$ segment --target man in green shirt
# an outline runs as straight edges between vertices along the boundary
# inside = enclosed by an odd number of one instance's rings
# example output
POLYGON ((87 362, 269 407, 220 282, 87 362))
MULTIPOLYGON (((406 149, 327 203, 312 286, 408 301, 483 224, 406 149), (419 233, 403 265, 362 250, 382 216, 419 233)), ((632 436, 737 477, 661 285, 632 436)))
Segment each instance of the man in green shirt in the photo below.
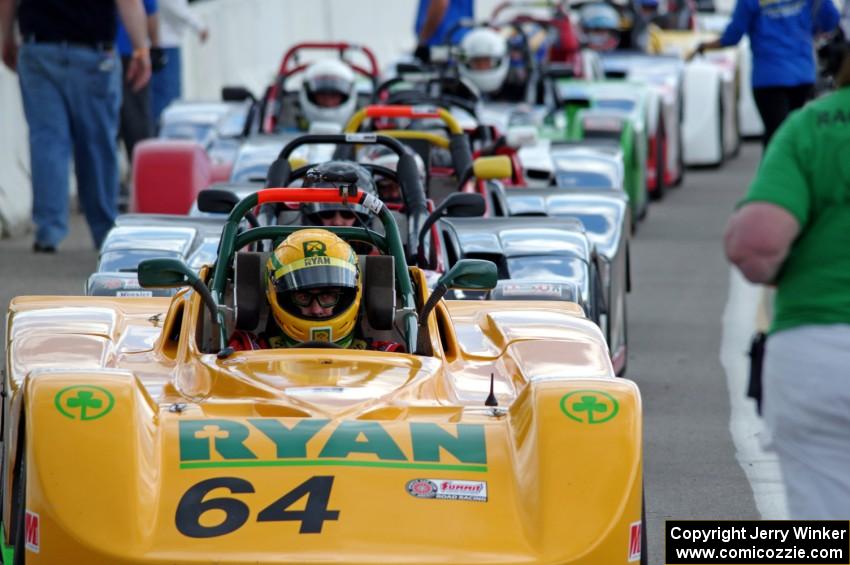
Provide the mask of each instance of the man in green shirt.
POLYGON ((791 115, 775 134, 751 187, 727 226, 724 243, 727 256, 750 282, 776 285, 775 313, 765 351, 763 411, 783 473, 792 519, 850 519, 850 312, 850 56, 845 56, 835 80, 839 91, 811 103, 791 115))

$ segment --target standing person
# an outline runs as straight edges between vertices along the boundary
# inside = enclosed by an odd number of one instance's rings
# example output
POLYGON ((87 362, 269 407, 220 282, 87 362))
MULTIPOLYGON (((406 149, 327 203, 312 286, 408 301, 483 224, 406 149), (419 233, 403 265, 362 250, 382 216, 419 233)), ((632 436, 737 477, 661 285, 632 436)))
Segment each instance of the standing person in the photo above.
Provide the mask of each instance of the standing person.
POLYGON ((208 29, 189 9, 187 0, 158 0, 159 6, 159 44, 162 48, 164 53, 164 66, 152 76, 152 115, 155 129, 158 128, 161 113, 168 104, 182 96, 182 67, 181 46, 185 30, 188 26, 195 31, 202 42, 206 42, 209 35, 208 29))
POLYGON ((19 75, 24 109, 29 128, 33 198, 33 219, 36 225, 34 252, 53 252, 68 233, 69 193, 69 160, 74 159, 79 199, 89 225, 95 246, 99 248, 117 214, 118 174, 116 143, 121 93, 121 74, 113 43, 116 35, 116 9, 127 28, 134 49, 127 78, 136 89, 148 83, 151 71, 149 53, 146 43, 145 16, 140 0, 76 0, 71 10, 67 0, 0 0, 0 28, 3 38, 3 62, 19 75), (24 44, 19 47, 15 40, 13 26, 16 15, 24 44))
POLYGON ((732 18, 721 37, 716 40, 699 44, 697 52, 736 45, 746 33, 750 38, 753 62, 752 79, 753 95, 764 125, 763 144, 765 148, 779 126, 791 111, 801 107, 813 96, 816 73, 813 44, 814 33, 833 31, 838 24, 839 14, 832 0, 813 0, 765 2, 758 0, 737 0, 732 18))
POLYGON ((763 413, 777 453, 785 484, 792 519, 848 519, 850 515, 850 395, 850 251, 850 167, 850 112, 850 50, 846 50, 836 76, 837 92, 816 100, 790 115, 775 134, 748 193, 726 227, 725 248, 727 256, 751 282, 776 285, 774 316, 767 340, 764 362, 763 413))
MULTIPOLYGON (((124 143, 128 160, 132 164, 133 151, 136 143, 153 136, 153 121, 151 113, 151 102, 150 83, 135 91, 126 80, 132 61, 133 48, 128 33, 119 20, 116 38, 116 46, 120 57, 125 80, 123 85, 119 132, 120 136, 124 143)), ((159 26, 157 12, 157 0, 143 0, 146 17, 146 28, 152 55, 159 47, 159 26)), ((152 56, 152 68, 155 62, 152 56)))
POLYGON ((421 51, 426 47, 443 44, 448 41, 456 45, 461 41, 468 29, 455 28, 460 21, 465 19, 474 20, 474 0, 419 0, 415 29, 417 39, 417 52, 421 51), (453 32, 451 37, 446 36, 451 32, 453 32))

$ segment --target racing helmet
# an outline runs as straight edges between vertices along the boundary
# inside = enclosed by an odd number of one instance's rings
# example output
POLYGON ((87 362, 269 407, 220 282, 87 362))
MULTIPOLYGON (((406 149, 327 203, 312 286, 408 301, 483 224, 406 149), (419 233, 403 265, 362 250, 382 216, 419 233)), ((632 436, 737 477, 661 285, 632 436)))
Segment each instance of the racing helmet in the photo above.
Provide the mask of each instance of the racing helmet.
POLYGON ((612 6, 599 2, 584 5, 579 12, 579 19, 588 47, 598 51, 609 51, 618 47, 620 40, 619 14, 612 6))
POLYGON ((348 243, 329 231, 321 229, 304 229, 293 233, 278 245, 267 261, 266 295, 272 314, 286 341, 291 345, 311 341, 331 342, 342 347, 349 347, 353 338, 358 315, 362 292, 357 255, 348 243), (317 311, 328 311, 330 315, 313 315, 317 311))
POLYGON ((355 76, 351 68, 340 60, 328 59, 316 62, 310 65, 306 71, 299 93, 299 102, 305 118, 311 124, 318 122, 329 122, 344 127, 355 111, 357 102, 355 76))
MULTIPOLYGON (((323 163, 307 171, 302 186, 306 188, 334 188, 354 182, 358 188, 373 195, 377 195, 376 187, 372 176, 368 170, 353 161, 336 160, 323 163)), ((368 224, 370 217, 369 210, 360 204, 351 202, 347 203, 306 203, 301 207, 302 214, 309 225, 320 226, 325 225, 326 221, 339 213, 345 217, 357 215, 361 223, 368 224)))
POLYGON ((462 75, 471 80, 483 93, 492 93, 498 91, 502 86, 507 76, 510 65, 507 41, 502 35, 495 30, 490 28, 481 27, 472 30, 465 35, 460 45, 461 55, 459 67, 462 75))

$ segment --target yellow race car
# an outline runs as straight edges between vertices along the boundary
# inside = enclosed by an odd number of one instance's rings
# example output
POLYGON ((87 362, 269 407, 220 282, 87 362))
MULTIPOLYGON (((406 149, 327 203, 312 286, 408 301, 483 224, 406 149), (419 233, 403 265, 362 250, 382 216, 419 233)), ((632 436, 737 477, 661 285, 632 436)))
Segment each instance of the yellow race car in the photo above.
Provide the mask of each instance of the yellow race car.
POLYGON ((216 262, 197 273, 178 259, 150 259, 139 265, 139 282, 146 287, 185 287, 172 298, 18 297, 9 306, 3 420, 3 563, 108 564, 404 563, 409 564, 586 564, 643 562, 642 413, 638 387, 631 381, 615 378, 603 335, 575 304, 561 302, 445 301, 440 297, 451 288, 487 290, 496 284, 495 266, 488 261, 460 260, 429 292, 422 270, 406 267, 398 229, 383 202, 355 188, 267 189, 246 197, 233 210, 225 226, 216 262), (310 341, 300 348, 235 351, 227 345, 230 332, 264 324, 264 241, 278 241, 301 228, 293 225, 240 229, 241 218, 258 204, 347 201, 370 208, 384 230, 352 227, 327 228, 344 240, 370 242, 380 253, 359 257, 363 289, 361 324, 379 338, 397 340, 408 353, 331 348, 327 342, 310 341))

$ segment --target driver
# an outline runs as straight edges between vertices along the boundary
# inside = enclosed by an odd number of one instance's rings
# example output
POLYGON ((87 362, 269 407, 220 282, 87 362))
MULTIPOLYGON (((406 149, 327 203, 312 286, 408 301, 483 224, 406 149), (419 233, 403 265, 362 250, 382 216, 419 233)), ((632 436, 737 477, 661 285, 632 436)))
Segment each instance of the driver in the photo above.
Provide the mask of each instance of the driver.
POLYGON ((362 285, 357 255, 348 243, 329 231, 322 229, 304 229, 293 233, 278 245, 267 261, 266 295, 274 323, 272 328, 257 336, 238 329, 230 339, 229 346, 237 350, 296 347, 309 342, 327 342, 329 347, 398 351, 402 349, 400 343, 375 341, 357 335, 359 312, 362 293, 362 285))
POLYGON ((343 62, 335 59, 328 59, 315 62, 306 70, 299 94, 299 103, 305 119, 311 125, 318 122, 337 124, 342 129, 355 112, 357 101, 355 75, 351 68, 343 62))
MULTIPOLYGON (((377 193, 372 176, 368 170, 354 162, 338 160, 325 162, 307 171, 302 186, 306 188, 335 188, 346 183, 338 179, 348 178, 356 179, 357 188, 373 195, 377 193)), ((353 203, 309 203, 302 205, 301 209, 304 225, 323 226, 348 227, 357 224, 364 226, 368 226, 370 222, 370 215, 368 209, 359 204, 353 203)))
POLYGON ((593 50, 601 52, 607 52, 618 48, 621 40, 620 23, 619 15, 613 7, 607 4, 599 2, 584 5, 580 10, 579 15, 580 24, 583 31, 586 44, 593 50))
POLYGON ((460 45, 462 56, 460 62, 460 68, 461 74, 470 80, 483 93, 492 95, 500 91, 507 77, 510 65, 507 41, 503 36, 492 28, 480 27, 473 30, 466 34, 460 45))
MULTIPOLYGON (((359 162, 383 167, 395 172, 397 169, 399 158, 397 154, 388 148, 378 145, 371 145, 363 149, 358 156, 359 162)), ((379 197, 384 203, 398 207, 404 205, 404 196, 397 179, 377 173, 375 173, 375 183, 379 197)), ((424 161, 421 156, 408 146, 403 144, 403 150, 413 157, 423 189, 427 186, 427 175, 424 161)))

